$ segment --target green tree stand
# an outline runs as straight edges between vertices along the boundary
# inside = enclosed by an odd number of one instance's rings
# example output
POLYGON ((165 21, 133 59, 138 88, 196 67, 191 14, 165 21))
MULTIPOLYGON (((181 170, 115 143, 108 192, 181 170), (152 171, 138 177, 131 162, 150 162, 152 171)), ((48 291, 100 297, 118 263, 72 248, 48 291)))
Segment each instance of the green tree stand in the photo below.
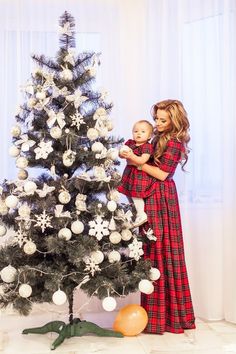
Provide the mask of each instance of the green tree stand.
POLYGON ((24 329, 22 333, 25 334, 33 333, 40 334, 44 334, 50 332, 54 332, 59 334, 55 341, 51 344, 51 350, 55 349, 62 343, 63 343, 66 338, 77 336, 82 336, 88 334, 94 334, 98 336, 111 337, 115 337, 122 338, 124 334, 112 330, 104 329, 95 324, 91 322, 83 321, 78 320, 80 319, 74 319, 72 323, 66 324, 62 321, 53 321, 46 324, 44 326, 24 329))

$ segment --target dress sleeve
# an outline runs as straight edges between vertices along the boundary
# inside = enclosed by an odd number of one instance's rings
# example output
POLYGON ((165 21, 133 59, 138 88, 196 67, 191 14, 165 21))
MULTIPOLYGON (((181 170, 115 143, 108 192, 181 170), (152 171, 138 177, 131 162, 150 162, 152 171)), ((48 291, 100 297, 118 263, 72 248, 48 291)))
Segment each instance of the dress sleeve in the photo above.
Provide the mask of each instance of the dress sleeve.
POLYGON ((130 139, 126 141, 125 144, 126 145, 130 147, 131 148, 133 148, 135 144, 134 140, 130 139))
POLYGON ((180 162, 181 154, 183 147, 182 143, 181 143, 176 140, 171 140, 167 143, 167 147, 163 155, 159 158, 160 162, 157 166, 163 171, 172 174, 175 170, 179 162, 180 162))
POLYGON ((154 151, 153 145, 149 143, 145 143, 142 147, 142 154, 146 153, 147 154, 153 155, 154 151))

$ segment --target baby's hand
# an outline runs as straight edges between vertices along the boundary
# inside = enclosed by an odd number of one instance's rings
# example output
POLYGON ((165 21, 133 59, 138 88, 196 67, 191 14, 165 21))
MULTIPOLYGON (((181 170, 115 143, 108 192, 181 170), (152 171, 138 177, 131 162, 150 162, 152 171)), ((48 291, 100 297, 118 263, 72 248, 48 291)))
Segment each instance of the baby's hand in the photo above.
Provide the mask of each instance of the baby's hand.
POLYGON ((120 149, 119 151, 119 155, 122 157, 126 157, 125 158, 127 157, 127 152, 128 154, 131 150, 127 145, 123 145, 120 149))

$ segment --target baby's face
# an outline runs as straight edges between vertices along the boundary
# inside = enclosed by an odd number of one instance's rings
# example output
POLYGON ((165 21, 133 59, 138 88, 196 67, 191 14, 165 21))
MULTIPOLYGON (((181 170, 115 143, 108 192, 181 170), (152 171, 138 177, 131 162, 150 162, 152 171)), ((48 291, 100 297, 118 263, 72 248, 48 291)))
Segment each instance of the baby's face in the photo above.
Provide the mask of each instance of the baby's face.
POLYGON ((151 130, 148 124, 146 123, 136 123, 134 126, 132 131, 133 135, 133 140, 138 144, 136 145, 140 145, 146 142, 150 139, 151 135, 151 130))

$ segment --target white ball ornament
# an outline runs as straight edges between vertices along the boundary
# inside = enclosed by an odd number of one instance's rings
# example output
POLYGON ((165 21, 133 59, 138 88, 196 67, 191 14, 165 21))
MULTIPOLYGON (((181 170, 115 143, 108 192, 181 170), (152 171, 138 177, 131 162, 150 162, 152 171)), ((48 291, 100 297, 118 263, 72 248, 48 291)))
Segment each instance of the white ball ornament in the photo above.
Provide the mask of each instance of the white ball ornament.
POLYGON ((119 153, 128 152, 131 150, 130 147, 126 146, 128 145, 123 145, 120 149, 119 151, 121 152, 119 153))
POLYGON ((58 126, 54 126, 56 127, 52 127, 50 130, 50 133, 51 137, 55 139, 59 139, 62 135, 62 131, 58 126))
POLYGON ((7 207, 5 202, 4 201, 0 201, 0 213, 1 215, 5 215, 8 214, 8 207, 7 207))
POLYGON ((96 142, 92 144, 91 149, 93 152, 100 152, 104 149, 104 145, 100 142, 96 142))
POLYGON ((114 310, 115 309, 117 305, 116 301, 113 297, 107 296, 109 297, 104 298, 102 302, 102 305, 105 311, 109 311, 109 312, 114 310))
POLYGON ((159 279, 160 277, 160 273, 159 269, 155 268, 151 268, 149 272, 150 278, 150 279, 154 281, 159 279))
POLYGON ((113 122, 111 120, 107 120, 106 126, 108 130, 108 131, 112 131, 114 127, 113 122))
POLYGON ((23 218, 28 218, 30 215, 31 211, 30 207, 26 204, 21 205, 18 209, 18 214, 23 218))
POLYGON ((108 158, 114 161, 115 160, 118 158, 119 154, 118 149, 114 148, 110 148, 107 152, 107 158, 108 158))
POLYGON ((36 99, 32 97, 28 99, 27 106, 32 109, 36 103, 38 101, 34 100, 36 99))
POLYGON ((76 153, 73 151, 69 149, 70 150, 66 150, 63 154, 63 163, 66 167, 70 167, 74 162, 76 157, 76 153))
POLYGON ((23 249, 24 251, 27 255, 31 255, 35 253, 37 248, 36 249, 36 244, 32 241, 28 241, 24 244, 23 249))
POLYGON ((20 169, 18 173, 18 179, 23 180, 27 179, 28 177, 28 172, 26 170, 22 169, 20 169))
POLYGON ((72 222, 71 227, 71 229, 74 234, 78 234, 82 233, 84 229, 84 225, 81 221, 77 220, 77 221, 72 222))
POLYGON ((14 145, 12 145, 9 149, 9 155, 12 157, 17 157, 20 153, 20 149, 19 149, 14 145))
POLYGON ((120 198, 120 194, 118 190, 114 189, 112 189, 108 194, 108 196, 107 194, 108 199, 113 200, 116 202, 118 202, 120 198))
POLYGON ((65 304, 67 300, 67 296, 66 296, 65 292, 64 292, 59 289, 60 290, 58 290, 54 293, 52 297, 53 303, 60 306, 61 305, 65 304))
POLYGON ((144 279, 140 281, 138 286, 140 291, 145 294, 150 294, 154 291, 154 287, 151 281, 147 280, 148 279, 144 279))
POLYGON ((27 167, 28 165, 28 161, 25 157, 21 156, 17 158, 16 161, 16 167, 23 169, 27 167))
POLYGON ((92 140, 92 141, 97 139, 99 134, 98 135, 98 131, 94 128, 89 128, 87 132, 87 135, 88 139, 92 140))
POLYGON ((60 203, 65 204, 69 203, 71 199, 70 193, 67 191, 63 191, 59 193, 58 200, 59 198, 60 203))
POLYGON ((129 241, 132 237, 133 236, 131 231, 129 229, 125 229, 121 231, 121 236, 122 240, 127 241, 129 241))
POLYGON ((30 297, 30 296, 32 293, 32 287, 30 285, 26 284, 21 284, 19 288, 19 295, 24 298, 26 298, 30 297))
POLYGON ((35 96, 36 96, 36 98, 40 100, 44 100, 46 97, 46 93, 43 91, 38 91, 35 96))
POLYGON ((0 237, 1 237, 6 235, 7 231, 6 227, 4 225, 0 225, 0 237))
POLYGON ((58 236, 60 239, 63 239, 67 241, 71 239, 72 235, 72 233, 70 229, 65 227, 66 228, 62 228, 60 231, 59 229, 58 236))
POLYGON ((36 191, 37 187, 36 183, 32 181, 28 181, 25 183, 23 188, 26 193, 32 193, 32 194, 36 191))
POLYGON ((1 270, 0 275, 2 280, 7 283, 11 283, 12 282, 16 279, 17 271, 15 268, 10 265, 9 265, 5 267, 1 270))
POLYGON ((121 240, 121 234, 119 232, 115 231, 114 231, 109 235, 109 239, 112 244, 118 244, 121 240))
POLYGON ((73 74, 71 70, 67 68, 64 68, 62 72, 61 71, 60 76, 63 80, 67 81, 71 81, 73 78, 73 74))
POLYGON ((104 255, 102 251, 99 250, 91 252, 91 255, 90 255, 92 259, 93 259, 96 264, 98 264, 102 263, 104 259, 104 255))
POLYGON ((108 259, 110 263, 119 262, 121 258, 121 256, 119 252, 114 250, 112 251, 108 254, 108 259))
POLYGON ((107 205, 107 209, 112 212, 116 210, 117 208, 117 203, 113 200, 112 200, 108 202, 107 205))
POLYGON ((16 125, 12 127, 11 130, 11 134, 13 137, 17 137, 21 134, 21 130, 20 126, 16 125))
POLYGON ((19 201, 17 197, 13 195, 10 195, 6 197, 5 202, 6 206, 9 208, 15 208, 17 205, 19 201))

